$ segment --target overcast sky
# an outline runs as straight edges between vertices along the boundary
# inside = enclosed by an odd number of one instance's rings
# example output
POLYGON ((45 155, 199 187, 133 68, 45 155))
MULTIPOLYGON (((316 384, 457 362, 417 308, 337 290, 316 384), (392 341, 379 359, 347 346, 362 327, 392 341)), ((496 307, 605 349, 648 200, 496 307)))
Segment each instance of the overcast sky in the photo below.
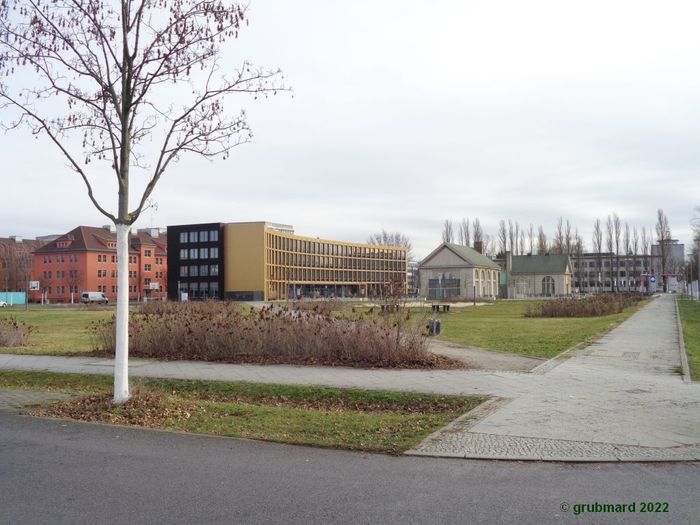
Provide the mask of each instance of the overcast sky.
MULTIPOLYGON (((589 245, 593 220, 615 211, 632 225, 653 227, 657 207, 666 210, 675 237, 689 243, 692 211, 700 202, 700 5, 695 2, 590 1, 586 2, 538 1, 312 1, 252 0, 248 26, 225 58, 231 68, 247 57, 260 66, 281 67, 295 94, 254 101, 244 97, 226 103, 231 110, 247 109, 254 142, 238 147, 227 161, 185 157, 165 175, 154 194, 159 210, 145 212, 137 227, 197 222, 265 220, 292 224, 300 235, 360 242, 380 229, 398 230, 411 237, 417 257, 426 255, 439 243, 443 220, 479 217, 486 233, 494 235, 501 217, 544 226, 551 237, 558 216, 571 219, 589 245)), ((98 225, 107 222, 90 204, 78 175, 70 171, 46 139, 35 140, 26 130, 1 135, 0 236, 63 233, 79 224, 98 225)), ((103 177, 95 183, 106 207, 114 209, 117 195, 112 178, 103 177)))

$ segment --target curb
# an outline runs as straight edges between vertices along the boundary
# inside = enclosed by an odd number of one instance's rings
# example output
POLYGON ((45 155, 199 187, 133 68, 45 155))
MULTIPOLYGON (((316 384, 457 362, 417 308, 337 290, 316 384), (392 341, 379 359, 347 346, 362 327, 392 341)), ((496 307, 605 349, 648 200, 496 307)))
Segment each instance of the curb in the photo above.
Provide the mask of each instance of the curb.
POLYGON ((691 381, 687 356, 684 340, 684 336, 678 303, 678 299, 676 296, 674 299, 677 324, 679 348, 682 371, 682 379, 684 383, 690 383, 691 381))

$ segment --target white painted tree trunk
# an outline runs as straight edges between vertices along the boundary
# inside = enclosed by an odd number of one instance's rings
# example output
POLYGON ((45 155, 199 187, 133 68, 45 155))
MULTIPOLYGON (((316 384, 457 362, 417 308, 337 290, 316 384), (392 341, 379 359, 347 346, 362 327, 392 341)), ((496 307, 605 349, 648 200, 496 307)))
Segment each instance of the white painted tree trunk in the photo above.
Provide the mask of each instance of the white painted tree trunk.
POLYGON ((128 273, 128 260, 129 254, 128 245, 130 225, 116 224, 117 242, 118 271, 117 280, 118 285, 117 294, 116 335, 114 381, 114 403, 119 404, 123 403, 129 399, 128 366, 128 326, 129 304, 128 273))

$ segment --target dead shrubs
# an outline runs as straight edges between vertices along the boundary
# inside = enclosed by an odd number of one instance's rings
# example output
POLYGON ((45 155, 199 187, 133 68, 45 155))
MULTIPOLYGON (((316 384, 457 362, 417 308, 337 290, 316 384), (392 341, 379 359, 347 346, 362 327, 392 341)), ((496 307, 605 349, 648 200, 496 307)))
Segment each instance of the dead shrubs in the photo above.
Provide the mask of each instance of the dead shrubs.
POLYGON ((19 321, 14 318, 11 317, 7 318, 0 318, 0 347, 17 347, 26 346, 29 340, 29 336, 32 330, 32 327, 23 322, 19 321))
POLYGON ((544 301, 527 307, 525 317, 596 317, 620 313, 644 298, 640 294, 630 293, 602 293, 582 298, 563 298, 544 301))
MULTIPOLYGON (((133 313, 130 320, 130 354, 137 357, 171 360, 193 360, 235 362, 337 365, 373 367, 433 368, 447 365, 445 360, 430 353, 418 324, 411 321, 408 313, 394 314, 369 313, 356 316, 352 319, 330 315, 325 308, 304 309, 280 307, 244 310, 237 304, 214 301, 201 303, 149 303, 138 313, 133 313)), ((114 354, 114 321, 93 325, 94 345, 98 352, 114 354)))

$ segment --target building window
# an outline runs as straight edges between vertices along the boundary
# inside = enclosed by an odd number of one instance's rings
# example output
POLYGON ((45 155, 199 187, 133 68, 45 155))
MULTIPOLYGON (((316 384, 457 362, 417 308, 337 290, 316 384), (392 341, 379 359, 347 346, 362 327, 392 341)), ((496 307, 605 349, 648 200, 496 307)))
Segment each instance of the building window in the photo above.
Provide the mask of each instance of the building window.
POLYGON ((218 259, 219 255, 219 251, 218 247, 211 247, 209 251, 209 257, 213 259, 218 259))
POLYGON ((188 266, 180 266, 180 271, 179 273, 180 277, 187 277, 188 275, 188 266))
POLYGON ((209 257, 209 249, 207 248, 201 248, 199 251, 199 258, 202 259, 208 259, 209 257))
POLYGON ((199 232, 199 241, 202 242, 208 242, 209 240, 209 235, 208 231, 203 231, 199 232))
POLYGON ((145 250, 144 252, 144 256, 147 257, 151 257, 152 255, 152 250, 145 250))
POLYGON ((212 242, 217 242, 219 238, 219 231, 217 230, 211 230, 209 234, 209 240, 212 242))
POLYGON ((198 257, 198 249, 194 248, 189 250, 189 258, 192 259, 197 259, 198 257))
POLYGON ((113 255, 111 257, 111 262, 114 263, 116 262, 116 257, 117 256, 113 255))
POLYGON ((188 249, 184 248, 186 249, 180 249, 180 259, 183 260, 187 260, 188 258, 188 249))
POLYGON ((151 268, 151 264, 145 264, 144 267, 144 271, 149 272, 150 272, 152 267, 151 268))
POLYGON ((189 235, 189 241, 190 243, 194 243, 198 242, 198 232, 190 232, 189 235))
POLYGON ((198 275, 198 271, 199 267, 194 265, 189 267, 189 275, 192 277, 197 277, 198 275))
POLYGON ((209 288, 211 297, 218 296, 219 290, 219 283, 215 281, 209 283, 209 288))
POLYGON ((209 266, 207 265, 203 265, 199 267, 199 275, 202 276, 208 276, 209 274, 209 266))
POLYGON ((187 243, 188 241, 188 233, 186 232, 180 232, 179 237, 180 243, 187 243))
POLYGON ((210 266, 210 275, 213 276, 218 276, 219 274, 219 265, 217 264, 210 266))

